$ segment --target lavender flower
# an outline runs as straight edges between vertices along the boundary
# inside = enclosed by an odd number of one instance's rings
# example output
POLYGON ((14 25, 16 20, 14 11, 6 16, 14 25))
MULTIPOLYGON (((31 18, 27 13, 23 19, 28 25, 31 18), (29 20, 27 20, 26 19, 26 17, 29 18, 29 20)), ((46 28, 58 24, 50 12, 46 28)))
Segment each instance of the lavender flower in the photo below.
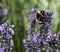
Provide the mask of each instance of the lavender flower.
MULTIPOLYGON (((29 30, 28 29, 28 34, 27 39, 23 39, 23 43, 26 50, 26 52, 43 52, 44 49, 47 48, 46 51, 47 52, 51 52, 51 51, 55 52, 59 52, 60 46, 60 33, 56 34, 58 35, 53 35, 51 32, 51 24, 52 16, 52 12, 49 10, 44 10, 43 9, 44 13, 42 20, 43 20, 42 23, 43 24, 39 24, 38 22, 40 21, 37 22, 36 20, 36 13, 33 7, 31 10, 31 12, 28 19, 29 19, 30 23, 30 27, 31 26, 29 30), (37 31, 36 30, 36 23, 37 23, 40 25, 39 27, 41 28, 37 31)), ((39 17, 41 17, 40 15, 39 17)))
POLYGON ((23 40, 24 45, 26 50, 29 50, 29 52, 40 52, 39 46, 40 47, 39 45, 40 41, 38 40, 41 40, 37 38, 39 37, 35 34, 31 34, 27 36, 29 37, 28 38, 23 40), (32 36, 32 38, 30 37, 28 36, 32 36), (39 42, 38 43, 38 41, 39 41, 39 42))
POLYGON ((12 48, 14 45, 12 38, 13 33, 14 35, 14 29, 13 31, 14 25, 10 25, 10 23, 8 19, 7 21, 0 26, 1 29, 0 30, 1 35, 0 33, 1 37, 0 40, 1 38, 0 42, 1 40, 0 44, 1 43, 0 47, 2 47, 3 51, 1 52, 11 52, 12 48))
POLYGON ((8 12, 8 10, 7 9, 3 9, 3 6, 0 2, 0 24, 1 22, 0 31, 0 52, 11 52, 12 48, 14 45, 12 38, 13 33, 14 35, 14 29, 13 31, 14 25, 11 25, 8 19, 4 24, 4 19, 8 12))
POLYGON ((36 17, 35 18, 36 9, 34 8, 32 8, 29 15, 28 19, 30 22, 31 26, 31 30, 34 31, 35 31, 35 27, 36 23, 35 19, 36 17), (33 15, 32 16, 32 14, 33 14, 33 15))

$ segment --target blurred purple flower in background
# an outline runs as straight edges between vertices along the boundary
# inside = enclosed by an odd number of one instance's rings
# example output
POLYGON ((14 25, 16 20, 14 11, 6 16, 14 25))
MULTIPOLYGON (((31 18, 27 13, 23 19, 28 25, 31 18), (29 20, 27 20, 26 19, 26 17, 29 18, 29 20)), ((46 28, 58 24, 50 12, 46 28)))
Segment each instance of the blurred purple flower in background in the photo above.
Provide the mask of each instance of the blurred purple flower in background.
POLYGON ((33 7, 30 12, 33 13, 37 12, 36 11, 35 7, 34 9, 33 7))
POLYGON ((3 14, 6 16, 8 14, 8 10, 6 8, 4 11, 3 9, 3 14))
POLYGON ((3 23, 6 15, 8 14, 8 10, 7 9, 3 9, 3 6, 0 2, 0 23, 3 23))

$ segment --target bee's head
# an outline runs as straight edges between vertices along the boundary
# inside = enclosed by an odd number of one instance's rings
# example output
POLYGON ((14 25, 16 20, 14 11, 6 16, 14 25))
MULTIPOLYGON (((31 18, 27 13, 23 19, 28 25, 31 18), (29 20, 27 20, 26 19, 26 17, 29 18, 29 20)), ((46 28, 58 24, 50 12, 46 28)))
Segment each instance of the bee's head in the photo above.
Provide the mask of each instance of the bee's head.
POLYGON ((43 9, 42 11, 37 11, 36 18, 36 22, 41 23, 39 24, 43 23, 44 13, 43 9))
POLYGON ((37 17, 43 17, 44 15, 44 11, 37 11, 37 17))
POLYGON ((43 10, 41 11, 37 11, 36 18, 36 22, 41 23, 39 22, 44 23, 46 21, 48 21, 48 19, 52 19, 51 16, 52 16, 52 12, 49 10, 43 10))
POLYGON ((48 17, 46 16, 50 17, 49 16, 51 17, 53 13, 49 10, 44 10, 40 11, 37 11, 37 17, 48 17))

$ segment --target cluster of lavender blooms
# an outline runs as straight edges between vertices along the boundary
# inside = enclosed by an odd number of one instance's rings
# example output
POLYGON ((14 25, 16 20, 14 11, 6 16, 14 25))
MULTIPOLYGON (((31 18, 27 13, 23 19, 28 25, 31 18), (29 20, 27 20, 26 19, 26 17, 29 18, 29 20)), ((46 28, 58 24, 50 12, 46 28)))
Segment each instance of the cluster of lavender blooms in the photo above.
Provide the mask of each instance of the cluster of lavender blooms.
POLYGON ((14 34, 14 29, 13 31, 14 25, 11 25, 8 19, 6 22, 3 22, 4 17, 7 15, 8 10, 7 9, 3 10, 2 5, 0 2, 0 24, 1 22, 0 29, 0 52, 11 52, 12 50, 12 48, 14 45, 12 37, 14 34))
POLYGON ((10 23, 11 22, 7 21, 1 25, 0 28, 0 52, 11 52, 12 48, 14 45, 12 38, 12 35, 14 35, 14 29, 13 31, 14 25, 10 25, 10 23))
POLYGON ((52 16, 52 12, 49 10, 43 10, 44 12, 44 17, 43 22, 45 23, 41 24, 40 23, 40 27, 39 31, 36 31, 36 27, 35 29, 36 25, 36 23, 38 23, 36 20, 36 9, 32 8, 28 19, 30 22, 30 29, 28 30, 28 34, 27 39, 23 39, 23 43, 26 50, 26 52, 44 52, 42 51, 46 52, 44 51, 49 52, 59 52, 60 46, 60 32, 59 32, 56 34, 52 34, 51 31, 51 24, 52 16))

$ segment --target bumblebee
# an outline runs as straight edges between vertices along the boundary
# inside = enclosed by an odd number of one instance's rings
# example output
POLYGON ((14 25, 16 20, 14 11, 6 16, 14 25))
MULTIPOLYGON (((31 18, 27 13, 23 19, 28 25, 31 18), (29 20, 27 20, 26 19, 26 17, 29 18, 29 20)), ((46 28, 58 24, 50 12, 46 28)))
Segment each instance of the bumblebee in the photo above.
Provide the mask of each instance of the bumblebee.
POLYGON ((36 22, 40 24, 43 24, 44 15, 44 11, 43 10, 41 11, 37 11, 36 16, 36 22))

